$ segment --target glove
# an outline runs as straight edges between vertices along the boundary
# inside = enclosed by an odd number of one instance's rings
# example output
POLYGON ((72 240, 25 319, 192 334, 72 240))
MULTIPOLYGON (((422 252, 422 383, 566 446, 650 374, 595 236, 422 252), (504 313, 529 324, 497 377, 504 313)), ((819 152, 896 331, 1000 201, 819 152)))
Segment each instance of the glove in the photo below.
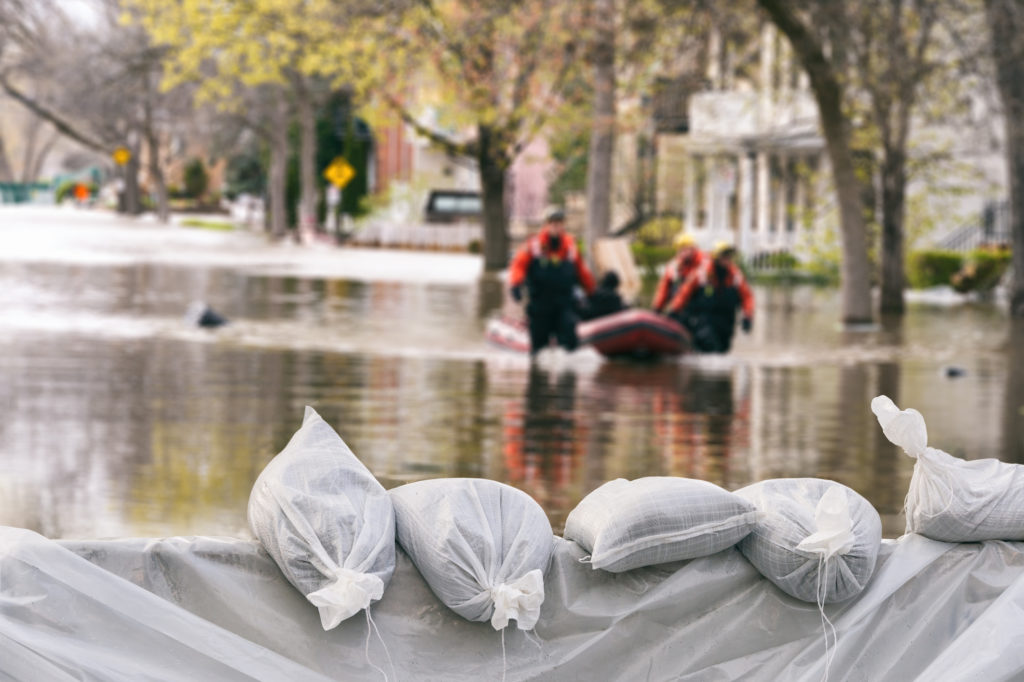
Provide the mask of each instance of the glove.
POLYGON ((521 286, 515 286, 510 289, 511 297, 517 302, 522 302, 522 290, 521 286))
POLYGON ((752 328, 752 318, 748 317, 744 317, 741 322, 741 326, 744 333, 750 333, 752 328))

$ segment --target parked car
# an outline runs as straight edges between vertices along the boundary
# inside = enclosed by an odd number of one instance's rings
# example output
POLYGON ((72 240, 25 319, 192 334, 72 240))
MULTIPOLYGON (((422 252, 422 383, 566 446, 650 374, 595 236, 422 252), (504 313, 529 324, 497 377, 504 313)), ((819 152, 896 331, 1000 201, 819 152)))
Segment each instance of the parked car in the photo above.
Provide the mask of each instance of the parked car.
POLYGON ((478 222, 482 216, 482 199, 479 192, 460 190, 431 190, 429 194, 425 209, 425 222, 432 223, 478 222))

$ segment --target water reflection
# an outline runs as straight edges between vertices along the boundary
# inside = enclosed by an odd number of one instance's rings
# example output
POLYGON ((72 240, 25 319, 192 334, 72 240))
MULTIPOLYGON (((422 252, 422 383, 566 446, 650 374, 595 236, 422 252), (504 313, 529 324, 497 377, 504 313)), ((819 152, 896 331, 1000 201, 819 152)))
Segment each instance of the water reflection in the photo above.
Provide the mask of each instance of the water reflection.
POLYGON ((1008 370, 1006 374, 1006 385, 1002 411, 1003 459, 1024 464, 1024 320, 1019 319, 1012 322, 1007 342, 1008 370))
POLYGON ((529 492, 545 507, 556 530, 583 496, 610 478, 673 475, 701 478, 733 490, 756 480, 784 476, 821 476, 841 481, 865 495, 883 515, 889 537, 902 531, 901 507, 914 462, 886 441, 867 406, 880 392, 921 411, 928 420, 930 443, 959 456, 1024 461, 1024 327, 1008 325, 993 306, 911 306, 905 319, 883 319, 876 329, 851 331, 835 325, 835 291, 796 288, 758 291, 759 319, 752 337, 740 337, 731 356, 646 364, 601 361, 592 354, 539 363, 487 347, 480 336, 485 318, 504 304, 501 280, 488 277, 469 285, 350 281, 343 278, 277 276, 227 269, 150 264, 114 266, 0 263, 0 398, 5 412, 0 424, 0 523, 31 528, 53 537, 191 534, 246 535, 245 506, 253 479, 298 427, 305 404, 316 408, 387 487, 438 476, 481 476, 508 482, 529 492), (206 300, 233 320, 217 332, 183 328, 181 313, 193 299, 206 300), (965 371, 957 378, 942 371, 954 363, 965 371))
POLYGON ((525 393, 521 401, 508 400, 502 416, 503 434, 502 454, 507 481, 531 494, 549 513, 553 526, 557 528, 564 526, 565 516, 573 504, 574 485, 579 483, 580 464, 586 459, 587 426, 579 417, 576 394, 577 376, 571 369, 555 373, 535 365, 528 370, 525 393))

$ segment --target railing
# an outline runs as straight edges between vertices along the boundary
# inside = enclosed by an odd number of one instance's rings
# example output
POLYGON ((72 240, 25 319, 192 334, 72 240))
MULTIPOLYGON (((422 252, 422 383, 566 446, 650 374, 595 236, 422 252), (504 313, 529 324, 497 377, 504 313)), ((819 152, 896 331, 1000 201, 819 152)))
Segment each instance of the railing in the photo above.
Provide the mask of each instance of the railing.
POLYGON ((51 204, 53 200, 53 187, 48 183, 40 183, 0 183, 0 203, 8 204, 29 203, 43 199, 51 204))
POLYGON ((969 223, 954 230, 936 243, 940 249, 962 252, 970 251, 984 244, 1010 244, 1011 238, 1008 201, 987 203, 982 213, 980 223, 969 223))

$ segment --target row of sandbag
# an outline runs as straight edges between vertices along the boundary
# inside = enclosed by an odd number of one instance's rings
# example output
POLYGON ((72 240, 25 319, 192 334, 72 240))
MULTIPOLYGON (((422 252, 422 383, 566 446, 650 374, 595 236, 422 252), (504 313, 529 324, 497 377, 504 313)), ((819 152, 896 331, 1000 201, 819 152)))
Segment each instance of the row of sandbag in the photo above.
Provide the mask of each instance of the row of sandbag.
MULTIPOLYGON (((543 578, 553 549, 553 534, 545 513, 529 495, 510 486, 486 479, 440 479, 411 483, 386 492, 328 424, 308 406, 303 423, 284 450, 268 464, 253 487, 248 512, 251 528, 290 582, 317 607, 326 630, 380 599, 394 570, 396 539, 440 601, 467 620, 488 621, 498 630, 515 618, 520 629, 533 628, 544 596, 543 578)), ((792 597, 820 604, 843 601, 859 595, 871 577, 882 537, 878 513, 860 494, 835 482, 815 478, 766 480, 731 493, 708 482, 674 477, 650 477, 629 481, 614 479, 587 495, 569 515, 563 535, 586 551, 585 561, 595 569, 620 572, 651 565, 706 556, 735 545, 763 575, 792 597)), ((1005 484, 1016 483, 1020 465, 966 462, 927 447, 923 419, 914 410, 900 411, 883 395, 871 403, 887 436, 918 459, 907 504, 908 530, 941 540, 1024 539, 1024 505, 1018 505, 1016 517, 1007 509, 976 508, 983 473, 1005 484)))

